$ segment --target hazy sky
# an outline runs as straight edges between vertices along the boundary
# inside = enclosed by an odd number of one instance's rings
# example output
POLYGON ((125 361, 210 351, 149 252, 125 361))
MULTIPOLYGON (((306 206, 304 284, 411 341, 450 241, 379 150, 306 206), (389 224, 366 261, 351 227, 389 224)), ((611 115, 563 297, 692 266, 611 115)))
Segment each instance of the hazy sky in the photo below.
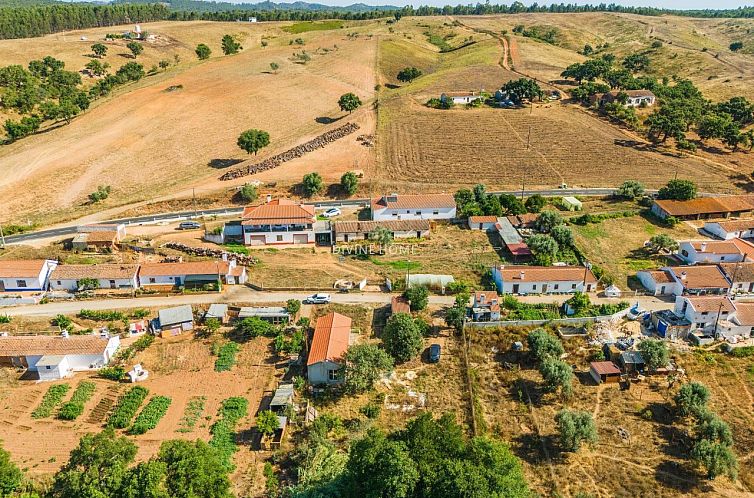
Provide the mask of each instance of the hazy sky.
MULTIPOLYGON (((644 1, 640 0, 632 1, 621 1, 601 0, 607 3, 614 3, 635 6, 646 6, 675 9, 687 9, 710 8, 719 9, 736 8, 746 5, 734 0, 674 0, 644 1)), ((476 3, 476 1, 470 2, 466 1, 430 0, 415 1, 407 0, 362 0, 361 3, 372 4, 395 5, 402 6, 411 4, 416 7, 420 5, 430 5, 439 6, 461 4, 476 3)), ((307 0, 313 3, 342 6, 360 2, 358 0, 307 0)), ((579 0, 563 0, 563 3, 590 4, 600 4, 600 0, 589 1, 579 0)), ((490 0, 491 3, 511 4, 514 0, 490 0)), ((253 2, 257 0, 235 0, 238 4, 242 1, 253 2)), ((554 2, 541 1, 540 4, 549 4, 554 2)), ((286 0, 272 0, 284 4, 286 0)), ((533 3, 529 1, 522 1, 527 5, 533 3)), ((754 5, 754 1, 749 4, 754 5)))

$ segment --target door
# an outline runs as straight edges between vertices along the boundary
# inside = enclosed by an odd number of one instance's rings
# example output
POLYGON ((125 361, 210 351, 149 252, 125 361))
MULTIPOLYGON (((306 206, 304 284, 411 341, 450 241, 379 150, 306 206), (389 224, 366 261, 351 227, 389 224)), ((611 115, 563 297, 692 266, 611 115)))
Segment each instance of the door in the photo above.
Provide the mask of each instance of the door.
POLYGON ((308 235, 306 234, 294 234, 293 241, 294 244, 304 244, 308 243, 308 235))
POLYGON ((518 294, 519 292, 519 284, 514 284, 513 287, 513 294, 518 294))
POLYGON ((4 292, 5 290, 5 285, 4 280, 0 279, 0 292, 4 292))
POLYGON ((548 288, 548 284, 546 283, 543 284, 542 293, 547 293, 548 288))
POLYGON ((665 291, 666 287, 665 286, 661 286, 660 291, 660 295, 665 295, 665 291))
POLYGON ((181 286, 182 282, 182 281, 181 277, 176 277, 175 280, 175 285, 177 286, 181 286))
POLYGON ((117 288, 116 281, 114 280, 110 280, 109 283, 109 285, 111 289, 115 289, 117 288))
MULTIPOLYGON (((750 293, 754 292, 754 282, 751 282, 749 286, 749 293, 750 293)), ((2 281, 0 281, 0 292, 2 289, 2 285, 3 285, 2 281)))
POLYGON ((250 245, 265 245, 266 241, 265 240, 265 236, 263 235, 251 235, 250 238, 250 242, 249 240, 250 245))

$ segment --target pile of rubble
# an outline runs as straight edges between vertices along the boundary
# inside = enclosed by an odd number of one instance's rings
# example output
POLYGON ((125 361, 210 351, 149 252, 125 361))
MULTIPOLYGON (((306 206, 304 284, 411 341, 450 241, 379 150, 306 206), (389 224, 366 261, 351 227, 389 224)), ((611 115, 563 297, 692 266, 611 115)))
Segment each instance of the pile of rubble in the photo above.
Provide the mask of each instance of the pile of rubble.
POLYGON ((248 255, 220 250, 201 247, 193 247, 185 244, 174 242, 167 242, 161 247, 177 250, 189 254, 197 256, 218 258, 221 259, 235 259, 238 264, 244 266, 250 266, 258 264, 258 259, 248 255))
POLYGON ((266 159, 258 163, 228 171, 219 178, 222 181, 226 181, 257 173, 275 168, 284 163, 303 156, 308 153, 323 147, 358 130, 360 125, 349 122, 342 126, 327 132, 305 143, 292 148, 286 151, 266 159))
POLYGON ((374 145, 375 136, 373 135, 360 135, 357 137, 357 141, 366 147, 373 147, 374 145))

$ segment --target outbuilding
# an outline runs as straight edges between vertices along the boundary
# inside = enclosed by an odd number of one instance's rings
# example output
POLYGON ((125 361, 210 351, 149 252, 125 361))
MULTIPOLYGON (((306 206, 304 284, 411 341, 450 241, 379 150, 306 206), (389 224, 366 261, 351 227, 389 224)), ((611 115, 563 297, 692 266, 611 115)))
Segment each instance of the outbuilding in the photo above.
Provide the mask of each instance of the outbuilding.
POLYGON ((590 362, 590 374, 597 384, 604 383, 616 383, 620 381, 621 372, 615 364, 611 361, 602 361, 598 362, 590 362))
POLYGON ((307 361, 307 371, 309 383, 313 385, 330 385, 343 383, 344 379, 341 371, 344 366, 344 356, 350 344, 352 319, 338 313, 332 312, 317 319, 307 361))
POLYGON ((624 372, 628 374, 637 374, 643 372, 645 365, 643 357, 639 351, 624 351, 619 358, 619 363, 624 372))
POLYGON ((160 333, 162 337, 179 335, 184 331, 188 331, 193 330, 194 326, 193 319, 193 311, 190 305, 183 305, 177 307, 159 310, 158 315, 156 328, 160 333))

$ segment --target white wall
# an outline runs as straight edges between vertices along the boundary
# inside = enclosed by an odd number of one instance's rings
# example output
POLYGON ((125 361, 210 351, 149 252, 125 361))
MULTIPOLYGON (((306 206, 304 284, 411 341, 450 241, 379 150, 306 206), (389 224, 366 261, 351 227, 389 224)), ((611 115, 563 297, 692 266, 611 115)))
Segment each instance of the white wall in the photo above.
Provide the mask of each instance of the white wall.
POLYGON ((687 242, 680 242, 677 255, 689 264, 710 263, 714 264, 724 262, 739 262, 743 261, 744 257, 742 254, 719 254, 704 252, 699 252, 692 246, 691 242, 685 241, 687 242))
POLYGON ((342 368, 340 364, 328 361, 323 361, 308 366, 307 369, 309 383, 313 385, 322 384, 330 384, 330 385, 342 383, 342 380, 338 381, 333 381, 329 380, 328 371, 331 370, 336 370, 342 368))
MULTIPOLYGON (((78 287, 78 279, 65 279, 59 280, 55 279, 50 281, 50 288, 53 290, 62 290, 75 291, 78 287)), ((138 286, 136 276, 131 279, 115 279, 116 288, 137 288, 138 286)), ((99 284, 99 288, 103 289, 107 289, 111 288, 110 279, 97 279, 99 284)))
MULTIPOLYGON (((508 294, 514 294, 514 285, 518 285, 517 294, 530 294, 573 293, 577 291, 584 292, 584 284, 583 280, 579 281, 544 282, 526 281, 515 280, 513 281, 504 281, 503 279, 501 293, 508 294)), ((594 284, 587 283, 586 292, 593 291, 594 284)))
POLYGON ((307 235, 307 243, 315 243, 315 235, 313 230, 303 230, 301 231, 289 231, 267 232, 244 232, 244 241, 245 245, 266 245, 287 244, 294 244, 294 235, 307 235), (256 241, 256 240, 252 242, 252 236, 260 236, 264 235, 264 244, 256 241))
POLYGON ((52 260, 47 260, 36 277, 20 277, 0 278, 4 285, 3 286, 6 292, 14 292, 35 291, 46 290, 49 277, 50 274, 57 265, 57 262, 52 260), (19 286, 20 281, 25 283, 19 286))
POLYGON ((438 208, 404 209, 376 208, 372 208, 372 220, 379 221, 401 219, 401 220, 424 219, 452 219, 456 217, 456 207, 448 208, 438 208))
POLYGON ((682 286, 677 283, 664 283, 658 284, 652 277, 649 272, 641 271, 637 273, 637 277, 645 289, 655 296, 668 295, 681 295, 683 290, 682 286))

